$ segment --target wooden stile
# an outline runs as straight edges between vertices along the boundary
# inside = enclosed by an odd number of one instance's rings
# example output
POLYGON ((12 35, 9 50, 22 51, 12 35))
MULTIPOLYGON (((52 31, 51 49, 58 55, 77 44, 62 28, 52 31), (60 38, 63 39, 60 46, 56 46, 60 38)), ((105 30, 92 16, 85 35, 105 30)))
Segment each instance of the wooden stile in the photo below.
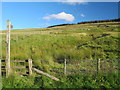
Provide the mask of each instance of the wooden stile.
POLYGON ((29 73, 30 72, 23 73, 25 72, 14 72, 20 75, 24 75, 29 73))
MULTIPOLYGON (((28 65, 23 66, 25 65, 16 66, 12 66, 9 68, 14 69, 27 69, 29 71, 25 73, 24 72, 20 72, 20 74, 18 70, 17 72, 15 70, 15 72, 19 74, 22 75, 22 74, 25 75, 29 74, 30 76, 32 73, 32 60, 30 59, 26 60, 12 60, 9 62, 18 63, 22 63, 20 62, 25 63, 26 63, 27 61, 28 65)), ((1 65, 0 69, 1 67, 1 70, 2 76, 5 71, 7 75, 7 73, 6 70, 7 71, 6 68, 7 70, 7 66, 5 65, 1 65)), ((2 63, 6 62, 6 60, 1 60, 2 63)), ((4 75, 5 75, 5 74, 4 73, 4 75)))
POLYGON ((28 60, 11 60, 11 62, 28 62, 28 60))
POLYGON ((32 73, 32 60, 31 59, 27 60, 10 60, 10 32, 11 28, 13 28, 13 26, 11 24, 10 20, 7 20, 7 26, 6 39, 6 60, 1 60, 0 58, 0 76, 1 74, 1 68, 5 68, 6 70, 6 77, 10 77, 9 76, 11 72, 11 68, 12 68, 22 69, 29 68, 29 75, 33 74, 32 73), (30 66, 13 66, 11 67, 10 64, 12 62, 20 63, 23 62, 28 62, 28 65, 30 66), (1 66, 1 62, 6 62, 6 66, 1 66))
POLYGON ((11 66, 11 68, 18 69, 24 69, 28 67, 24 66, 11 66))

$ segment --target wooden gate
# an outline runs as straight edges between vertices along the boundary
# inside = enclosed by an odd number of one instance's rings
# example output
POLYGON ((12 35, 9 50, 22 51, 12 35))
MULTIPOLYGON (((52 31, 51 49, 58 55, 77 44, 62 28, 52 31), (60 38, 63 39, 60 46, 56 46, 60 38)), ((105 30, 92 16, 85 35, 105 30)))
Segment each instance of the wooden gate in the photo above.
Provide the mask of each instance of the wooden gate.
MULTIPOLYGON (((11 64, 10 70, 11 68, 11 74, 13 72, 18 74, 26 76, 27 75, 31 75, 32 73, 32 60, 30 59, 26 60, 11 60, 10 64, 11 64)), ((6 72, 7 74, 6 69, 6 60, 1 60, 1 74, 2 76, 6 76, 6 72)))

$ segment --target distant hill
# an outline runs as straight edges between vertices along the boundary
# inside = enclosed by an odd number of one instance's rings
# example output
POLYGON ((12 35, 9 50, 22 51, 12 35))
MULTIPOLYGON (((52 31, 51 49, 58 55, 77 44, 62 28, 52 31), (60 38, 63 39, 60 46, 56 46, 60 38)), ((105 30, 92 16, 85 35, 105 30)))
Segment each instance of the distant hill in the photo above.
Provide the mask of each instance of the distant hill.
POLYGON ((118 19, 114 19, 104 20, 100 20, 90 21, 82 22, 78 22, 78 24, 82 24, 91 23, 95 23, 108 22, 120 22, 120 18, 118 19))
POLYGON ((63 26, 70 25, 75 25, 73 24, 58 24, 60 25, 55 25, 47 27, 48 28, 59 26, 63 26))
MULTIPOLYGON (((99 20, 91 21, 79 22, 76 24, 83 24, 92 23, 96 23, 109 22, 120 22, 120 17, 119 19, 115 19, 103 20, 99 20)), ((59 26, 74 25, 75 24, 58 24, 60 25, 55 25, 47 27, 48 28, 59 26)))

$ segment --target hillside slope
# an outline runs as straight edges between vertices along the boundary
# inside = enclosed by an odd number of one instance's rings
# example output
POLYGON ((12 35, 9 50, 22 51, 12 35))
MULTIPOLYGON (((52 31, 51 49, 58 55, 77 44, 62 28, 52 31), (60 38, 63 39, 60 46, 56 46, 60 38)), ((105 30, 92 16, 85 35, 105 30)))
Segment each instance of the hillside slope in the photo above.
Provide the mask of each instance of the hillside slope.
MULTIPOLYGON (((82 63, 84 65, 89 64, 88 61, 93 60, 91 61, 96 62, 96 60, 100 59, 104 61, 109 60, 107 61, 112 60, 115 64, 116 66, 118 59, 119 61, 119 55, 120 50, 118 46, 120 37, 118 36, 120 32, 119 31, 119 22, 102 22, 100 23, 96 23, 78 24, 72 25, 60 26, 48 28, 37 29, 31 30, 32 29, 24 30, 12 30, 11 33, 11 60, 19 59, 22 60, 30 58, 34 60, 33 61, 34 65, 39 67, 39 68, 48 72, 54 68, 58 68, 62 67, 64 59, 66 59, 70 62, 76 62, 88 60, 86 61, 88 62, 82 63)), ((2 55, 3 55, 2 59, 5 59, 6 57, 6 52, 5 31, 2 32, 3 37, 2 44, 2 55)), ((86 71, 89 67, 85 66, 86 71)))

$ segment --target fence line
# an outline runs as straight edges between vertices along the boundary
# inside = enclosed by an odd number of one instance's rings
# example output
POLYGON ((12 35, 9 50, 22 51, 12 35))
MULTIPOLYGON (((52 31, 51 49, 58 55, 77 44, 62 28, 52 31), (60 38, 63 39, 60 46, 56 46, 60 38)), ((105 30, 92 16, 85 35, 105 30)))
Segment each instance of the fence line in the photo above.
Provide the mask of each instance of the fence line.
MULTIPOLYGON (((118 72, 118 60, 100 60, 102 59, 94 60, 71 60, 67 59, 59 60, 51 60, 53 61, 52 64, 50 64, 51 62, 48 61, 50 60, 39 60, 40 62, 39 61, 40 65, 39 66, 33 65, 35 66, 32 66, 32 60, 30 59, 26 60, 11 60, 11 63, 19 64, 21 64, 16 66, 11 64, 11 69, 15 69, 13 70, 18 69, 27 70, 26 73, 27 74, 31 75, 32 73, 32 67, 36 67, 37 68, 46 72, 48 72, 52 74, 52 75, 56 74, 54 75, 66 75, 64 76, 71 74, 81 74, 90 73, 88 74, 97 73, 107 73, 118 72), (24 63, 28 64, 23 66, 24 63)), ((2 64, 5 64, 1 66, 2 69, 0 70, 4 71, 6 70, 5 61, 6 60, 1 60, 2 64)), ((23 72, 19 72, 19 74, 23 74, 23 72)), ((35 63, 35 60, 34 61, 35 63)))
POLYGON ((62 75, 77 74, 90 73, 88 74, 97 73, 107 73, 118 72, 118 60, 104 60, 100 59, 94 60, 73 60, 67 59, 64 59, 60 60, 39 60, 39 63, 42 65, 38 66, 34 66, 36 67, 42 69, 40 70, 50 71, 49 73, 62 75), (48 61, 53 61, 52 63, 50 62, 48 61), (52 64, 52 67, 51 65, 52 64))

